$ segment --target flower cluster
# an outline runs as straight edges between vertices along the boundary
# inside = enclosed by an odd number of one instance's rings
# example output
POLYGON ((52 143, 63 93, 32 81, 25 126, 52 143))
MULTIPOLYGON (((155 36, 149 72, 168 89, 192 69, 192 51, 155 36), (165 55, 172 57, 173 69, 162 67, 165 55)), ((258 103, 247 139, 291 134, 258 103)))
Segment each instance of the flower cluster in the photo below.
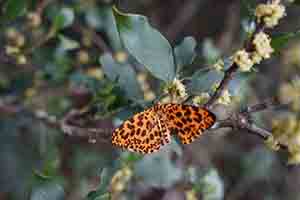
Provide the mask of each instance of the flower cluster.
POLYGON ((116 198, 125 188, 127 183, 128 183, 132 176, 132 172, 131 168, 127 167, 124 167, 116 172, 114 176, 112 177, 110 185, 112 196, 113 194, 116 198))
POLYGON ((271 28, 277 25, 280 19, 285 16, 285 8, 284 6, 280 4, 280 0, 274 0, 270 2, 265 4, 259 4, 256 8, 255 14, 258 22, 259 23, 263 22, 264 23, 266 27, 271 28))
POLYGON ((221 59, 217 60, 217 61, 213 66, 216 71, 223 71, 224 69, 225 64, 223 60, 221 59))
POLYGON ((253 44, 255 48, 255 53, 254 51, 255 57, 259 57, 256 59, 251 59, 255 62, 253 63, 261 63, 259 62, 263 59, 267 59, 271 57, 270 56, 273 52, 274 51, 270 44, 271 42, 271 40, 269 36, 263 32, 260 32, 256 34, 253 41, 253 44))
MULTIPOLYGON (((271 45, 271 38, 265 33, 262 31, 255 34, 252 41, 253 49, 251 49, 251 52, 247 51, 244 49, 237 51, 234 55, 232 60, 239 66, 240 71, 246 72, 251 70, 251 69, 254 64, 258 64, 264 59, 268 59, 274 51, 271 45)), ((270 2, 265 4, 259 4, 256 8, 255 15, 259 24, 262 22, 265 27, 272 28, 277 25, 279 21, 285 14, 285 6, 281 5, 279 0, 274 0, 270 2)))
POLYGON ((198 198, 197 199, 197 194, 195 190, 193 189, 186 191, 185 194, 186 200, 197 200, 198 198))
POLYGON ((293 111, 300 111, 300 103, 299 105, 300 99, 300 77, 295 77, 290 83, 286 83, 281 86, 279 92, 279 97, 281 102, 286 104, 290 104, 293 111))
MULTIPOLYGON (((225 89, 222 93, 220 97, 218 98, 217 102, 218 104, 229 105, 232 101, 232 96, 229 91, 228 89, 225 89)), ((212 90, 215 91, 216 91, 219 86, 219 84, 215 84, 212 86, 212 90)))
POLYGON ((176 78, 172 81, 174 82, 169 83, 164 89, 164 93, 169 95, 171 97, 171 101, 175 102, 179 102, 185 98, 187 97, 186 89, 184 84, 179 80, 176 78))
POLYGON ((102 69, 101 70, 100 66, 93 66, 95 67, 91 67, 87 69, 86 74, 89 76, 94 78, 98 80, 102 80, 104 77, 104 73, 102 69))
POLYGON ((202 93, 199 95, 194 97, 192 101, 193 101, 194 104, 199 106, 204 104, 208 101, 210 97, 209 93, 202 93))
POLYGON ((229 105, 230 104, 232 99, 231 97, 232 97, 229 91, 230 90, 224 90, 222 94, 218 100, 217 99, 217 103, 225 105, 229 105))
POLYGON ((266 143, 267 145, 268 146, 274 150, 278 150, 280 144, 286 146, 288 150, 289 154, 288 163, 291 164, 299 164, 300 162, 300 119, 293 115, 289 115, 283 119, 279 119, 273 120, 272 125, 272 129, 273 135, 267 139, 266 143))
POLYGON ((283 52, 283 60, 284 64, 288 65, 297 66, 295 67, 300 67, 300 44, 299 42, 295 42, 297 43, 292 44, 290 48, 283 52))
POLYGON ((122 51, 119 51, 115 53, 114 56, 115 60, 120 63, 125 63, 128 59, 128 54, 126 52, 122 51))
POLYGON ((5 46, 5 50, 7 55, 15 58, 17 64, 23 65, 27 63, 27 59, 25 55, 22 53, 22 49, 25 47, 26 41, 25 35, 19 32, 14 28, 8 28, 5 34, 7 41, 8 44, 5 46))
POLYGON ((254 63, 253 62, 250 57, 250 55, 247 51, 243 50, 240 50, 238 51, 234 54, 233 59, 234 63, 236 63, 239 67, 240 71, 247 72, 245 71, 250 71, 254 63))
POLYGON ((270 58, 271 55, 274 51, 272 47, 271 46, 271 40, 269 36, 265 33, 261 31, 261 32, 258 33, 254 35, 254 40, 253 38, 252 44, 254 48, 251 52, 247 52, 246 50, 240 50, 235 53, 233 57, 233 62, 235 62, 239 67, 240 71, 247 72, 245 71, 250 71, 252 67, 254 64, 258 64, 264 59, 270 58))

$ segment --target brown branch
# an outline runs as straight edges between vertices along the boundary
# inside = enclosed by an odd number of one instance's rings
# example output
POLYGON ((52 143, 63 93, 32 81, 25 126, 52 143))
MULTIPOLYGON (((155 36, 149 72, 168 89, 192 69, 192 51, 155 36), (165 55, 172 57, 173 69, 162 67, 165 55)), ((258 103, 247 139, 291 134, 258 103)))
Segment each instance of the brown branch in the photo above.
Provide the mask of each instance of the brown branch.
POLYGON ((111 134, 114 128, 111 119, 107 119, 101 120, 95 119, 94 114, 92 110, 85 112, 81 112, 77 110, 72 110, 68 113, 66 115, 62 120, 54 119, 45 112, 41 111, 36 112, 28 109, 22 105, 6 103, 0 101, 0 115, 16 115, 21 112, 25 111, 31 113, 32 117, 44 123, 48 126, 54 128, 61 129, 65 135, 79 138, 83 138, 87 139, 90 143, 103 142, 109 142, 110 140, 111 134))
MULTIPOLYGON (((272 132, 263 128, 257 126, 252 119, 251 114, 257 112, 269 109, 274 106, 279 105, 279 102, 273 99, 251 106, 249 106, 245 109, 240 112, 235 113, 229 117, 227 119, 218 121, 218 122, 213 128, 214 130, 222 128, 230 128, 238 130, 245 130, 249 133, 257 136, 265 140, 269 137, 272 136, 272 132)), ((285 149, 288 148, 284 145, 280 144, 281 149, 285 149)))
MULTIPOLYGON (((230 82, 233 78, 235 73, 237 72, 239 68, 237 64, 235 63, 233 63, 225 72, 224 76, 215 92, 212 96, 204 106, 204 107, 209 108, 211 108, 216 101, 222 96, 223 92, 227 89, 230 82)), ((253 47, 252 42, 256 34, 264 30, 266 28, 261 24, 257 24, 254 32, 249 40, 245 42, 244 46, 246 51, 249 52, 253 51, 253 47)))
POLYGON ((100 120, 95 120, 93 115, 94 114, 89 112, 91 111, 85 112, 81 112, 77 110, 72 110, 64 117, 60 123, 60 126, 64 133, 69 136, 87 138, 91 143, 95 143, 98 141, 106 142, 110 141, 111 134, 113 130, 113 126, 111 122, 111 120, 110 119, 108 124, 108 121, 103 120, 103 123, 101 124, 100 120))
POLYGON ((270 108, 275 106, 279 106, 280 104, 279 100, 277 98, 273 98, 271 99, 270 99, 261 103, 251 106, 246 107, 245 109, 240 112, 244 113, 248 113, 249 114, 259 112, 270 108))
POLYGON ((221 97, 225 89, 228 87, 229 83, 233 78, 234 74, 238 69, 238 65, 234 63, 233 64, 230 68, 226 70, 223 78, 221 82, 215 92, 212 96, 204 106, 204 107, 209 108, 211 108, 214 103, 221 97))

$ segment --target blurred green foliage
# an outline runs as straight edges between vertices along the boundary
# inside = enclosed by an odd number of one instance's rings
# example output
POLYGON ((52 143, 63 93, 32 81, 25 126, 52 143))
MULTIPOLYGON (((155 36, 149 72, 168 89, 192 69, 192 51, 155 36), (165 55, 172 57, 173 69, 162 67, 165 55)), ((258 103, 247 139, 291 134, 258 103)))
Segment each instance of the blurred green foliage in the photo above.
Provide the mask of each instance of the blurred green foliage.
MULTIPOLYGON (((201 43, 193 37, 178 36, 177 42, 169 42, 163 34, 147 18, 141 14, 127 14, 120 11, 109 1, 86 1, 76 0, 54 1, 26 1, 8 0, 0 3, 2 7, 0 19, 0 106, 3 111, 0 115, 0 192, 7 199, 55 200, 66 199, 85 199, 89 200, 112 199, 148 199, 169 199, 154 191, 161 189, 166 193, 173 188, 185 194, 186 190, 192 190, 203 199, 212 200, 224 199, 227 193, 232 194, 232 199, 238 199, 259 181, 273 182, 258 195, 262 200, 273 195, 271 185, 280 185, 283 180, 284 172, 273 178, 274 174, 283 169, 275 154, 258 145, 255 139, 240 138, 236 141, 230 137, 220 137, 223 142, 214 138, 203 139, 206 149, 198 149, 202 142, 184 148, 175 141, 156 154, 143 156, 113 148, 108 140, 98 141, 94 144, 89 141, 90 137, 66 135, 56 126, 69 110, 96 108, 97 127, 111 134, 111 129, 133 114, 151 105, 163 95, 163 88, 175 79, 186 81, 187 93, 197 95, 203 92, 212 93, 225 73, 211 66, 219 60, 225 61, 224 70, 231 64, 230 56, 216 45, 213 38, 201 38, 201 43), (156 95, 152 98, 146 98, 149 91, 156 95), (25 44, 19 44, 20 37, 25 37, 25 44), (231 192, 235 186, 242 194, 231 192), (49 117, 50 124, 45 123, 42 119, 49 117), (25 57, 26 61, 20 64, 20 57, 25 57), (242 146, 229 145, 235 141, 242 146), (34 14, 34 18, 29 18, 28 14, 34 14), (31 20, 40 20, 41 24, 31 20)), ((235 80, 230 84, 229 91, 238 99, 232 106, 234 110, 265 93, 256 94, 249 85, 257 77, 251 73, 238 73, 235 80)), ((251 33, 253 22, 253 1, 243 1, 241 16, 244 28, 237 31, 240 38, 233 42, 233 47, 240 46, 244 38, 251 33)), ((274 35, 272 46, 277 51, 283 51, 289 40, 299 38, 299 31, 274 35)), ((271 199, 281 199, 280 195, 271 199)), ((140 9, 147 7, 146 2, 140 9)), ((267 67, 260 71, 269 71, 267 67)), ((137 2, 130 3, 139 6, 137 2)), ((206 29, 202 26, 198 29, 206 29)))

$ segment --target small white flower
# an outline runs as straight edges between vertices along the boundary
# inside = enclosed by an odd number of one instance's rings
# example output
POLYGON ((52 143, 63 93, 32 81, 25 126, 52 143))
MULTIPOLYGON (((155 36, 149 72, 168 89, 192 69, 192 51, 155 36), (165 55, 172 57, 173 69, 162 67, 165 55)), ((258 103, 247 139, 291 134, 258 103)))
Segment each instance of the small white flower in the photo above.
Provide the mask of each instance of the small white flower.
POLYGON ((122 192, 125 188, 130 179, 131 179, 132 175, 132 169, 131 169, 127 166, 117 171, 114 175, 111 180, 110 186, 114 193, 118 193, 122 192))
POLYGON ((223 71, 224 69, 224 61, 221 59, 219 59, 213 66, 215 70, 219 71, 223 71))
POLYGON ((233 61, 239 66, 240 70, 240 71, 247 72, 245 71, 250 71, 254 63, 253 62, 250 57, 250 54, 244 50, 240 50, 236 52, 233 57, 233 61))
POLYGON ((198 96, 195 96, 193 99, 193 103, 197 105, 202 105, 207 102, 210 97, 209 93, 202 93, 198 96))
POLYGON ((197 196, 197 192, 196 194, 195 190, 191 189, 192 190, 189 190, 185 192, 186 200, 197 200, 198 199, 197 196))
POLYGON ((151 90, 149 90, 145 92, 144 95, 144 99, 147 101, 153 101, 156 97, 155 93, 151 90))
POLYGON ((123 51, 118 51, 120 52, 116 52, 114 55, 115 60, 120 63, 125 63, 128 59, 128 54, 127 53, 123 51))
POLYGON ((270 3, 264 4, 259 4, 256 8, 255 14, 259 23, 263 21, 267 27, 271 28, 277 25, 280 19, 285 16, 285 7, 282 5, 281 5, 279 0, 274 0, 270 3))
POLYGON ((218 98, 217 103, 225 105, 229 105, 231 102, 231 97, 232 97, 228 90, 224 90, 224 91, 221 97, 219 97, 219 100, 218 98))
POLYGON ((173 82, 166 86, 166 88, 164 90, 165 94, 166 93, 173 97, 172 98, 176 100, 176 99, 178 100, 179 99, 183 99, 187 96, 186 89, 184 85, 181 81, 176 78, 173 81, 173 82))
POLYGON ((254 64, 259 64, 262 60, 263 59, 261 55, 259 55, 256 51, 251 54, 251 59, 254 64))
POLYGON ((145 72, 141 72, 137 74, 137 79, 140 84, 146 82, 147 78, 147 74, 145 72))
POLYGON ((18 56, 16 60, 17 64, 24 65, 27 63, 27 57, 26 59, 25 55, 22 55, 22 54, 18 56))
MULTIPOLYGON (((260 32, 256 34, 253 41, 253 45, 255 46, 255 52, 260 56, 265 59, 270 58, 270 56, 274 51, 272 47, 271 46, 271 40, 269 36, 263 32, 260 32)), ((256 58, 256 62, 260 59, 256 58)), ((253 61, 254 63, 254 60, 253 61)))
POLYGON ((10 46, 6 46, 5 49, 7 55, 17 54, 21 51, 20 50, 18 47, 10 46))
POLYGON ((86 72, 88 76, 92 77, 98 80, 102 80, 104 77, 104 73, 102 69, 98 66, 90 68, 86 71, 86 72))

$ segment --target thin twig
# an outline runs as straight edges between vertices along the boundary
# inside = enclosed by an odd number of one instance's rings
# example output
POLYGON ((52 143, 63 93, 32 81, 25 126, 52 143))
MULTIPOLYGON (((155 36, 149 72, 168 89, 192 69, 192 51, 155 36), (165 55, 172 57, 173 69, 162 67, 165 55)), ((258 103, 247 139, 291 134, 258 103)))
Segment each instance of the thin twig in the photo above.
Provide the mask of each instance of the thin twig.
POLYGON ((99 124, 99 120, 91 119, 90 112, 81 112, 76 110, 72 110, 64 117, 60 123, 61 128, 65 134, 70 136, 77 137, 81 137, 88 138, 91 143, 95 143, 100 140, 106 142, 110 141, 110 135, 113 130, 113 127, 102 128, 99 124))
MULTIPOLYGON (((272 136, 272 132, 263 128, 257 126, 254 122, 251 117, 251 113, 252 114, 256 112, 266 110, 279 104, 279 102, 274 99, 273 99, 251 106, 250 106, 240 112, 236 113, 235 113, 226 119, 225 120, 221 120, 217 122, 213 129, 214 130, 222 128, 229 128, 239 130, 246 130, 247 132, 260 137, 261 138, 265 140, 272 136)), ((281 149, 285 149, 288 148, 284 145, 280 144, 279 145, 281 149)))
MULTIPOLYGON (((235 63, 233 63, 225 72, 224 76, 215 92, 212 96, 204 106, 204 107, 209 108, 211 108, 216 101, 221 97, 224 91, 228 88, 229 82, 233 79, 234 75, 238 70, 239 68, 237 64, 235 63)), ((253 51, 253 47, 252 42, 256 34, 264 30, 265 27, 261 24, 257 24, 256 28, 251 38, 247 41, 246 41, 244 46, 246 51, 249 52, 253 51)))
POLYGON ((228 87, 229 83, 233 78, 234 74, 238 69, 238 65, 234 63, 233 64, 230 68, 225 71, 224 77, 215 92, 212 96, 204 106, 204 107, 208 108, 212 108, 211 107, 222 95, 225 89, 228 87))
POLYGON ((270 108, 276 106, 280 105, 280 103, 277 98, 274 98, 270 99, 261 103, 251 106, 246 107, 243 111, 242 109, 242 113, 250 113, 248 114, 259 112, 270 108))
POLYGON ((266 139, 270 136, 272 136, 272 132, 269 131, 260 127, 259 127, 253 123, 246 123, 245 126, 246 124, 245 128, 248 132, 258 136, 265 140, 266 139))

